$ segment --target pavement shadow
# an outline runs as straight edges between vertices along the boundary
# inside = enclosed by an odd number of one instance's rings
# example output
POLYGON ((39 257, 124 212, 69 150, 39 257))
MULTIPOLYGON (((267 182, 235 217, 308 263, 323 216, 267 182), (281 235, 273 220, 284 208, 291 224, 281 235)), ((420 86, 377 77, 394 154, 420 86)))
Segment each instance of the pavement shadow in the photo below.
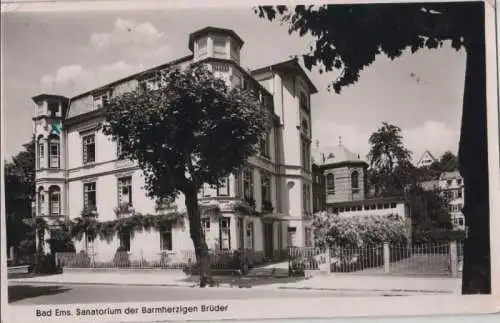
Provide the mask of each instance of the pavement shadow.
POLYGON ((42 296, 53 295, 63 293, 72 289, 61 286, 52 285, 44 286, 22 285, 14 285, 8 287, 8 302, 10 303, 22 300, 28 298, 32 298, 42 296))

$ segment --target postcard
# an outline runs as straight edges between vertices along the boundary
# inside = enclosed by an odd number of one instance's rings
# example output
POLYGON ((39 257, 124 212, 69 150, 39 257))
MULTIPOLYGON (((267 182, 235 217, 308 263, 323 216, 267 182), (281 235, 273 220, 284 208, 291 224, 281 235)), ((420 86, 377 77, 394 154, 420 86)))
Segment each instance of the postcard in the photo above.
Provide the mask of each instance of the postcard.
POLYGON ((493 216, 500 208, 497 53, 495 11, 491 1, 433 2, 348 1, 297 3, 206 1, 167 2, 159 1, 15 2, 2 3, 2 215, 1 220, 2 322, 112 322, 313 318, 493 313, 499 305, 498 219, 493 216))

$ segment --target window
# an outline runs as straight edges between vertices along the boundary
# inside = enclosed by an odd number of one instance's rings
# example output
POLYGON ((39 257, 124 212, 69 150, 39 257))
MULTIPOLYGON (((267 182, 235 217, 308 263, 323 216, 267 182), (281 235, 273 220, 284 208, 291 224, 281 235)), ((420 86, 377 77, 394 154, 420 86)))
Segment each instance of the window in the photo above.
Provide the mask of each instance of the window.
POLYGON ((130 175, 129 177, 119 178, 118 181, 118 205, 127 204, 132 207, 132 178, 130 175))
POLYGON ((151 74, 148 76, 146 76, 139 80, 139 86, 140 90, 144 92, 148 91, 152 91, 156 90, 160 88, 160 78, 159 74, 151 74))
POLYGON ((230 218, 228 218, 222 217, 224 218, 220 218, 219 223, 220 249, 223 250, 230 250, 231 248, 230 233, 230 218))
POLYGON ((335 186, 334 175, 330 173, 331 174, 328 174, 326 179, 327 189, 327 193, 332 195, 335 194, 335 186))
POLYGON ((56 102, 53 101, 49 102, 48 103, 48 113, 50 117, 57 117, 59 113, 59 102, 55 101, 56 102))
POLYGON ((459 220, 459 225, 462 226, 464 225, 464 219, 463 218, 459 218, 458 222, 459 220))
POLYGON ((462 190, 458 190, 460 191, 457 191, 457 198, 462 198, 463 195, 462 190))
POLYGON ((447 180, 447 185, 450 186, 452 185, 452 180, 447 180))
POLYGON ((60 147, 59 138, 55 136, 51 136, 50 138, 49 136, 49 168, 60 168, 60 147))
POLYGON ((262 200, 263 206, 267 203, 271 203, 271 175, 266 172, 262 172, 261 175, 261 186, 262 200))
POLYGON ((161 251, 168 250, 170 251, 173 250, 172 228, 172 226, 170 222, 169 225, 168 225, 161 230, 160 235, 160 236, 161 251))
POLYGON ((213 44, 214 56, 219 57, 225 57, 226 55, 226 39, 222 37, 214 37, 213 42, 213 44))
POLYGON ((253 200, 254 199, 253 190, 253 170, 251 169, 245 169, 243 173, 243 190, 244 198, 253 200))
POLYGON ((51 186, 49 189, 49 198, 50 202, 49 207, 49 211, 50 215, 56 215, 54 216, 60 215, 60 209, 61 195, 60 188, 57 186, 51 186))
POLYGON ((269 158, 270 156, 270 135, 268 132, 264 137, 260 139, 260 154, 265 157, 269 158))
POLYGON ((94 163, 95 161, 95 135, 93 134, 89 134, 91 135, 87 135, 82 138, 83 144, 83 163, 85 164, 94 163))
POLYGON ((109 98, 109 94, 107 93, 102 93, 104 94, 94 95, 93 100, 94 98, 94 109, 98 109, 103 107, 107 102, 109 98))
POLYGON ((208 235, 210 231, 211 223, 211 219, 209 218, 202 218, 201 220, 202 230, 205 238, 205 240, 208 235))
POLYGON ((126 232, 124 232, 120 234, 120 247, 125 251, 129 252, 130 251, 131 239, 130 233, 126 232))
POLYGON ((253 222, 248 222, 246 226, 246 248, 254 250, 254 227, 253 222))
POLYGON ((42 215, 45 214, 45 195, 43 187, 40 187, 38 191, 38 207, 37 205, 38 211, 38 215, 42 215))
POLYGON ((229 178, 227 177, 220 179, 216 189, 217 189, 217 196, 228 196, 230 195, 229 188, 229 178))
POLYGON ((308 227, 306 227, 305 230, 305 246, 308 247, 312 247, 312 229, 308 227))
POLYGON ((84 186, 84 208, 92 210, 96 210, 96 184, 95 182, 91 182, 89 183, 85 183, 84 186))
POLYGON ((306 138, 302 136, 301 139, 301 151, 302 163, 302 167, 306 170, 310 170, 310 164, 311 160, 310 155, 310 146, 309 142, 306 138))
POLYGON ((198 40, 196 44, 197 44, 198 54, 198 55, 202 55, 207 53, 207 39, 206 37, 198 40))
POLYGON ((359 191, 359 175, 358 171, 353 171, 351 175, 351 187, 353 191, 353 193, 358 193, 359 191))
POLYGON ((457 185, 460 185, 458 186, 462 185, 462 180, 461 179, 457 179, 457 185))
POLYGON ((41 138, 40 136, 37 143, 38 157, 37 161, 38 163, 38 167, 39 169, 44 167, 45 165, 44 158, 45 160, 45 148, 43 140, 42 136, 41 138))
POLYGON ((39 102, 37 105, 37 113, 38 111, 37 115, 39 115, 37 116, 44 115, 45 111, 44 110, 44 102, 39 102))
POLYGON ((302 186, 302 204, 303 204, 302 208, 303 212, 307 212, 307 186, 308 185, 304 184, 302 186))

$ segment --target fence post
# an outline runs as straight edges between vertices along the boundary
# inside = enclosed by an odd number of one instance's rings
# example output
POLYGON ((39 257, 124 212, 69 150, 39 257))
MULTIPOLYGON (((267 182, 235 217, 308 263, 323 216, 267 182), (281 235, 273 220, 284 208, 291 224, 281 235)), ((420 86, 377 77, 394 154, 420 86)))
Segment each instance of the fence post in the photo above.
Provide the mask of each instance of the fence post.
POLYGON ((386 241, 383 246, 383 255, 384 269, 384 273, 389 273, 390 267, 390 256, 389 245, 386 241))
POLYGON ((457 242, 455 241, 450 241, 449 245, 450 261, 451 273, 452 277, 457 277, 458 275, 458 261, 457 246, 457 242))

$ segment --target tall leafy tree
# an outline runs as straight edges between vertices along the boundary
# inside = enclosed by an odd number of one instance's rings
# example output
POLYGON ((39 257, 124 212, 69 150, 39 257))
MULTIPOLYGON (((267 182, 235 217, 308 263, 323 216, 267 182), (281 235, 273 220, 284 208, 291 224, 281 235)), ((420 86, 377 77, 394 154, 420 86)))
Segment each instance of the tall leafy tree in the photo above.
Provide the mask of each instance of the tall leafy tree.
POLYGON ((309 52, 303 55, 305 66, 310 69, 317 65, 323 71, 341 70, 340 76, 331 82, 331 87, 339 94, 342 88, 354 84, 359 80, 361 71, 372 64, 378 55, 385 54, 393 60, 408 52, 412 53, 425 48, 433 49, 451 45, 455 50, 466 49, 466 69, 459 154, 460 172, 464 179, 465 189, 465 207, 464 212, 469 230, 464 249, 464 261, 462 290, 463 294, 478 293, 491 293, 490 247, 489 234, 489 204, 486 117, 486 75, 485 26, 485 5, 483 1, 472 2, 336 5, 306 6, 298 6, 291 8, 284 6, 268 6, 255 8, 255 12, 261 17, 271 20, 278 19, 289 26, 289 32, 301 35, 310 34, 315 38, 315 43, 309 52))
POLYGON ((202 232, 198 199, 198 193, 203 183, 216 185, 220 179, 240 169, 248 158, 258 152, 258 143, 270 129, 272 120, 269 108, 264 106, 253 92, 230 87, 222 80, 216 78, 204 65, 196 65, 183 70, 173 68, 158 74, 159 88, 133 91, 112 99, 104 108, 103 133, 117 139, 121 144, 124 157, 137 161, 143 170, 148 194, 153 198, 177 197, 180 193, 184 195, 190 227, 190 232, 200 270, 200 287, 212 283, 208 260, 208 248, 202 232))
POLYGON ((437 164, 438 168, 441 172, 448 172, 455 171, 459 169, 459 162, 457 156, 456 156, 450 151, 446 151, 441 157, 437 164))
POLYGON ((405 148, 400 127, 384 122, 381 127, 369 136, 369 143, 371 146, 368 156, 370 164, 370 179, 377 195, 385 195, 389 196, 403 193, 404 188, 411 180, 413 169, 410 162, 411 152, 405 148))
POLYGON ((31 141, 23 145, 24 149, 11 159, 13 161, 5 163, 5 190, 7 242, 8 247, 15 247, 19 253, 24 254, 34 253, 35 249, 35 239, 34 228, 29 224, 33 214, 31 204, 34 198, 35 186, 35 142, 33 137, 31 141))

